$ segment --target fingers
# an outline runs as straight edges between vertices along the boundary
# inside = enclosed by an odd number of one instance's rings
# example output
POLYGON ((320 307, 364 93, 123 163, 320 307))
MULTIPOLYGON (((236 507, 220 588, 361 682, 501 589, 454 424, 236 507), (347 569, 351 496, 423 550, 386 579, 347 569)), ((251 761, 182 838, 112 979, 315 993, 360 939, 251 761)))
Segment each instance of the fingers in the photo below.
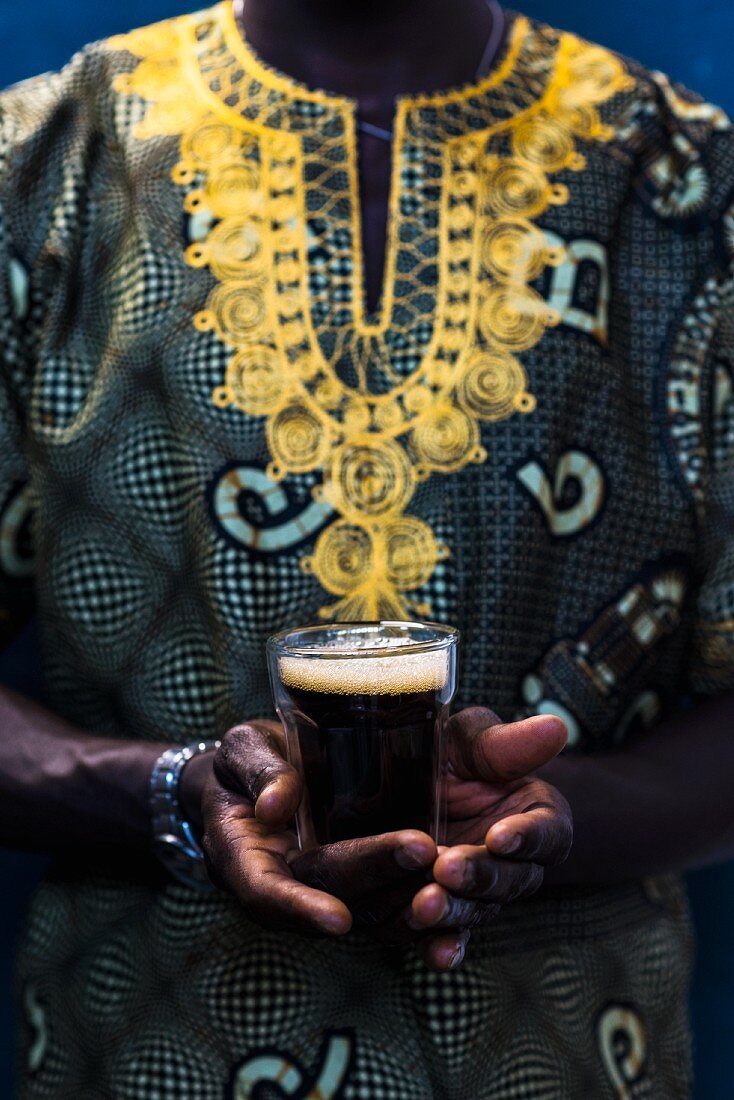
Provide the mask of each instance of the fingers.
POLYGON ((417 892, 411 904, 408 925, 414 929, 445 928, 472 928, 494 918, 503 904, 531 895, 541 886, 544 875, 543 866, 560 862, 568 853, 572 835, 570 812, 566 816, 555 803, 531 806, 525 813, 513 815, 492 827, 487 836, 487 845, 460 845, 441 849, 433 868, 434 881, 417 892), (488 849, 491 842, 499 846, 509 841, 518 858, 509 859, 488 849))
POLYGON ((300 802, 302 786, 298 773, 284 758, 281 738, 273 727, 247 723, 235 727, 228 732, 214 759, 213 766, 216 777, 225 788, 244 795, 255 805, 255 815, 258 820, 275 828, 285 825, 292 819, 300 802))
POLYGON ((450 895, 440 884, 431 883, 416 893, 412 901, 407 919, 408 926, 417 932, 430 928, 443 927, 453 925, 460 928, 473 911, 473 903, 450 895))
POLYGON ((556 805, 539 804, 521 813, 503 819, 488 830, 485 841, 488 852, 497 856, 529 861, 546 866, 554 866, 563 862, 569 854, 573 837, 573 831, 570 808, 566 814, 556 805))
POLYGON ((472 897, 463 897, 449 892, 440 883, 431 883, 417 892, 412 901, 407 924, 415 931, 422 931, 439 928, 464 929, 477 927, 495 918, 499 912, 504 898, 496 899, 491 892, 485 896, 478 892, 472 897))
POLYGON ((567 743, 567 730, 562 720, 554 715, 539 715, 511 723, 502 723, 494 713, 484 708, 467 708, 453 716, 449 724, 451 760, 456 772, 463 779, 479 779, 493 783, 507 783, 532 773, 556 756, 567 743))
POLYGON ((267 928, 281 928, 300 932, 315 931, 332 935, 342 935, 350 929, 352 921, 348 907, 337 898, 296 880, 286 858, 297 842, 294 835, 283 832, 274 835, 269 828, 251 818, 219 817, 211 822, 203 838, 203 845, 209 871, 213 881, 240 901, 250 918, 267 928))
MULTIPOLYGON (((459 845, 440 856, 434 867, 434 878, 437 885, 462 899, 476 899, 488 903, 503 904, 534 893, 543 882, 543 870, 539 863, 495 858, 487 850, 486 846, 459 845)), ((413 904, 415 909, 417 903, 423 913, 429 912, 417 894, 413 904)))
POLYGON ((309 851, 297 857, 292 864, 293 872, 298 879, 335 895, 350 903, 405 879, 407 875, 430 868, 437 856, 436 844, 428 835, 415 830, 403 830, 398 832, 340 842, 309 851))
POLYGON ((460 966, 464 959, 467 945, 470 938, 470 931, 465 931, 457 933, 446 933, 425 938, 418 946, 418 953, 432 970, 439 972, 444 972, 455 969, 460 966))

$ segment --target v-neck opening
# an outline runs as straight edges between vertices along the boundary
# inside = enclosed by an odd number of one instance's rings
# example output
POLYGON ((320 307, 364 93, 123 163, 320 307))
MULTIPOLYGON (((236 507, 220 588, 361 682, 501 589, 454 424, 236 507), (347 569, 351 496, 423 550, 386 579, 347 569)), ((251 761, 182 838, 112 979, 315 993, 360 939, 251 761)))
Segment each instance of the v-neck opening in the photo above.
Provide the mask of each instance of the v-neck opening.
POLYGON ((396 230, 399 212, 401 163, 404 152, 406 121, 411 113, 433 108, 437 110, 499 88, 514 68, 529 26, 528 21, 509 10, 505 11, 507 26, 490 71, 480 78, 447 88, 425 93, 397 95, 394 100, 394 135, 391 149, 387 212, 382 269, 379 281, 379 294, 374 308, 370 308, 367 291, 366 253, 364 236, 365 224, 362 183, 360 175, 358 132, 359 102, 354 98, 306 84, 265 61, 252 47, 236 17, 233 3, 225 1, 221 6, 226 45, 248 73, 280 93, 297 100, 322 104, 340 113, 344 121, 351 202, 354 208, 351 217, 354 233, 352 252, 354 267, 351 308, 354 330, 368 339, 384 333, 390 324, 391 285, 395 278, 398 245, 396 230))
MULTIPOLYGON (((472 205, 467 199, 477 177, 479 151, 541 110, 564 62, 557 33, 520 15, 513 15, 501 59, 492 73, 463 87, 426 95, 397 97, 385 255, 379 299, 373 311, 366 302, 361 200, 357 153, 357 100, 310 88, 266 65, 251 49, 239 30, 231 5, 227 1, 189 23, 191 54, 182 46, 191 78, 200 82, 215 114, 265 144, 276 166, 287 162, 291 193, 281 198, 276 184, 274 212, 288 206, 303 225, 292 229, 300 239, 301 284, 307 306, 303 324, 317 342, 319 360, 340 364, 360 391, 397 385, 435 353, 438 334, 449 325, 448 339, 459 340, 457 326, 466 323, 463 307, 455 297, 454 279, 443 263, 449 238, 459 233, 465 249, 472 205), (454 176, 458 192, 448 195, 454 176)), ((275 239, 267 229, 269 249, 275 239)), ((294 268, 286 265, 289 281, 294 268)))
MULTIPOLYGON (((355 250, 355 259, 358 270, 355 274, 355 288, 357 301, 353 302, 355 324, 365 335, 378 334, 384 330, 389 320, 385 318, 387 281, 394 272, 394 257, 392 253, 396 243, 392 232, 399 192, 400 158, 403 152, 402 143, 403 134, 398 131, 402 100, 417 100, 428 101, 432 95, 439 97, 450 96, 455 92, 472 86, 468 84, 424 95, 400 95, 393 100, 393 138, 391 146, 386 216, 383 226, 384 245, 378 285, 379 293, 373 306, 370 302, 366 239, 365 198, 360 158, 361 152, 359 137, 359 109, 356 101, 350 102, 350 111, 355 129, 354 140, 351 144, 356 160, 354 187, 355 214, 359 224, 359 243, 355 250)), ((492 78, 496 70, 501 67, 511 47, 516 21, 514 13, 506 12, 502 33, 488 68, 481 77, 476 78, 477 86, 492 78)))
POLYGON ((215 407, 262 418, 270 460, 264 472, 276 483, 290 476, 314 474, 313 499, 336 514, 301 566, 339 599, 320 615, 369 618, 428 612, 412 595, 428 581, 448 552, 429 524, 407 511, 423 482, 487 461, 490 425, 534 412, 536 401, 522 356, 541 342, 548 328, 562 321, 560 305, 531 284, 560 259, 539 222, 546 212, 570 202, 574 174, 585 170, 589 148, 614 134, 601 109, 619 93, 635 87, 621 60, 602 49, 518 16, 504 61, 489 78, 462 93, 403 98, 398 102, 398 154, 394 154, 392 208, 399 207, 389 235, 398 275, 384 278, 383 316, 391 317, 388 331, 371 340, 355 328, 355 264, 362 261, 355 219, 354 104, 296 86, 253 60, 235 32, 232 12, 221 6, 120 41, 141 63, 116 79, 116 91, 140 95, 149 105, 135 129, 136 138, 179 135, 179 160, 171 166, 171 179, 182 188, 185 212, 209 216, 209 231, 192 239, 183 256, 192 268, 208 268, 209 289, 192 322, 198 332, 211 333, 232 351, 210 397, 215 407))

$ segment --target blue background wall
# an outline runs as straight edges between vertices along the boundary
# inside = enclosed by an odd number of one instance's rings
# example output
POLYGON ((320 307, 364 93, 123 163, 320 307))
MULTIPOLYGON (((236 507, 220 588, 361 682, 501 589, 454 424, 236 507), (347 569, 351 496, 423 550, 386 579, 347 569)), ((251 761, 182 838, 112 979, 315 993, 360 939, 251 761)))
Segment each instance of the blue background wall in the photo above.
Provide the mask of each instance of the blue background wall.
MULTIPOLYGON (((581 0, 517 0, 525 12, 641 59, 648 66, 662 69, 734 113, 734 72, 731 61, 731 45, 734 40, 734 7, 729 0, 654 0, 597 3, 581 0)), ((692 899, 699 932, 699 962, 693 993, 697 1073, 696 1100, 731 1100, 734 1065, 734 868, 726 867, 691 876, 692 899)), ((43 70, 58 68, 83 43, 200 6, 181 0, 133 0, 112 3, 99 0, 40 0, 36 3, 0 0, 0 87, 43 70)), ((11 1096, 11 1008, 9 994, 13 938, 30 890, 42 867, 42 861, 9 853, 0 854, 0 1097, 11 1096)), ((0 662, 0 678, 31 693, 35 692, 35 639, 32 628, 0 662)))

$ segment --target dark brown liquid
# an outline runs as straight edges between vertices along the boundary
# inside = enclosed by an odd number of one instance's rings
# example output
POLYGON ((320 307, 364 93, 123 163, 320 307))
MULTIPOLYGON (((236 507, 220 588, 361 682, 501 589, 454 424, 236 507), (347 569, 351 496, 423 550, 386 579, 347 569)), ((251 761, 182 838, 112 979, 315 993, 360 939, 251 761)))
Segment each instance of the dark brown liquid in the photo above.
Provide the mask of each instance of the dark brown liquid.
POLYGON ((416 827, 436 837, 440 831, 435 792, 442 773, 440 728, 448 709, 447 692, 435 689, 392 694, 339 694, 286 687, 292 706, 290 718, 297 732, 306 791, 300 826, 304 846, 416 827))

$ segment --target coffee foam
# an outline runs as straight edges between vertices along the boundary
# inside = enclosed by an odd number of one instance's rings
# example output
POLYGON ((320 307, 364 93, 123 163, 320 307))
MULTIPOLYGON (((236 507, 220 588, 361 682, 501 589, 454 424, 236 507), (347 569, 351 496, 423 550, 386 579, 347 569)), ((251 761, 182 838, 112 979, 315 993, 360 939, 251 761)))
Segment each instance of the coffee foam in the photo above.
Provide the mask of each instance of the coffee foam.
POLYGON ((284 656, 280 658, 280 673, 284 685, 290 689, 345 695, 363 694, 380 695, 439 690, 446 685, 448 677, 448 654, 444 649, 422 652, 395 653, 391 655, 342 658, 296 657, 284 656))

